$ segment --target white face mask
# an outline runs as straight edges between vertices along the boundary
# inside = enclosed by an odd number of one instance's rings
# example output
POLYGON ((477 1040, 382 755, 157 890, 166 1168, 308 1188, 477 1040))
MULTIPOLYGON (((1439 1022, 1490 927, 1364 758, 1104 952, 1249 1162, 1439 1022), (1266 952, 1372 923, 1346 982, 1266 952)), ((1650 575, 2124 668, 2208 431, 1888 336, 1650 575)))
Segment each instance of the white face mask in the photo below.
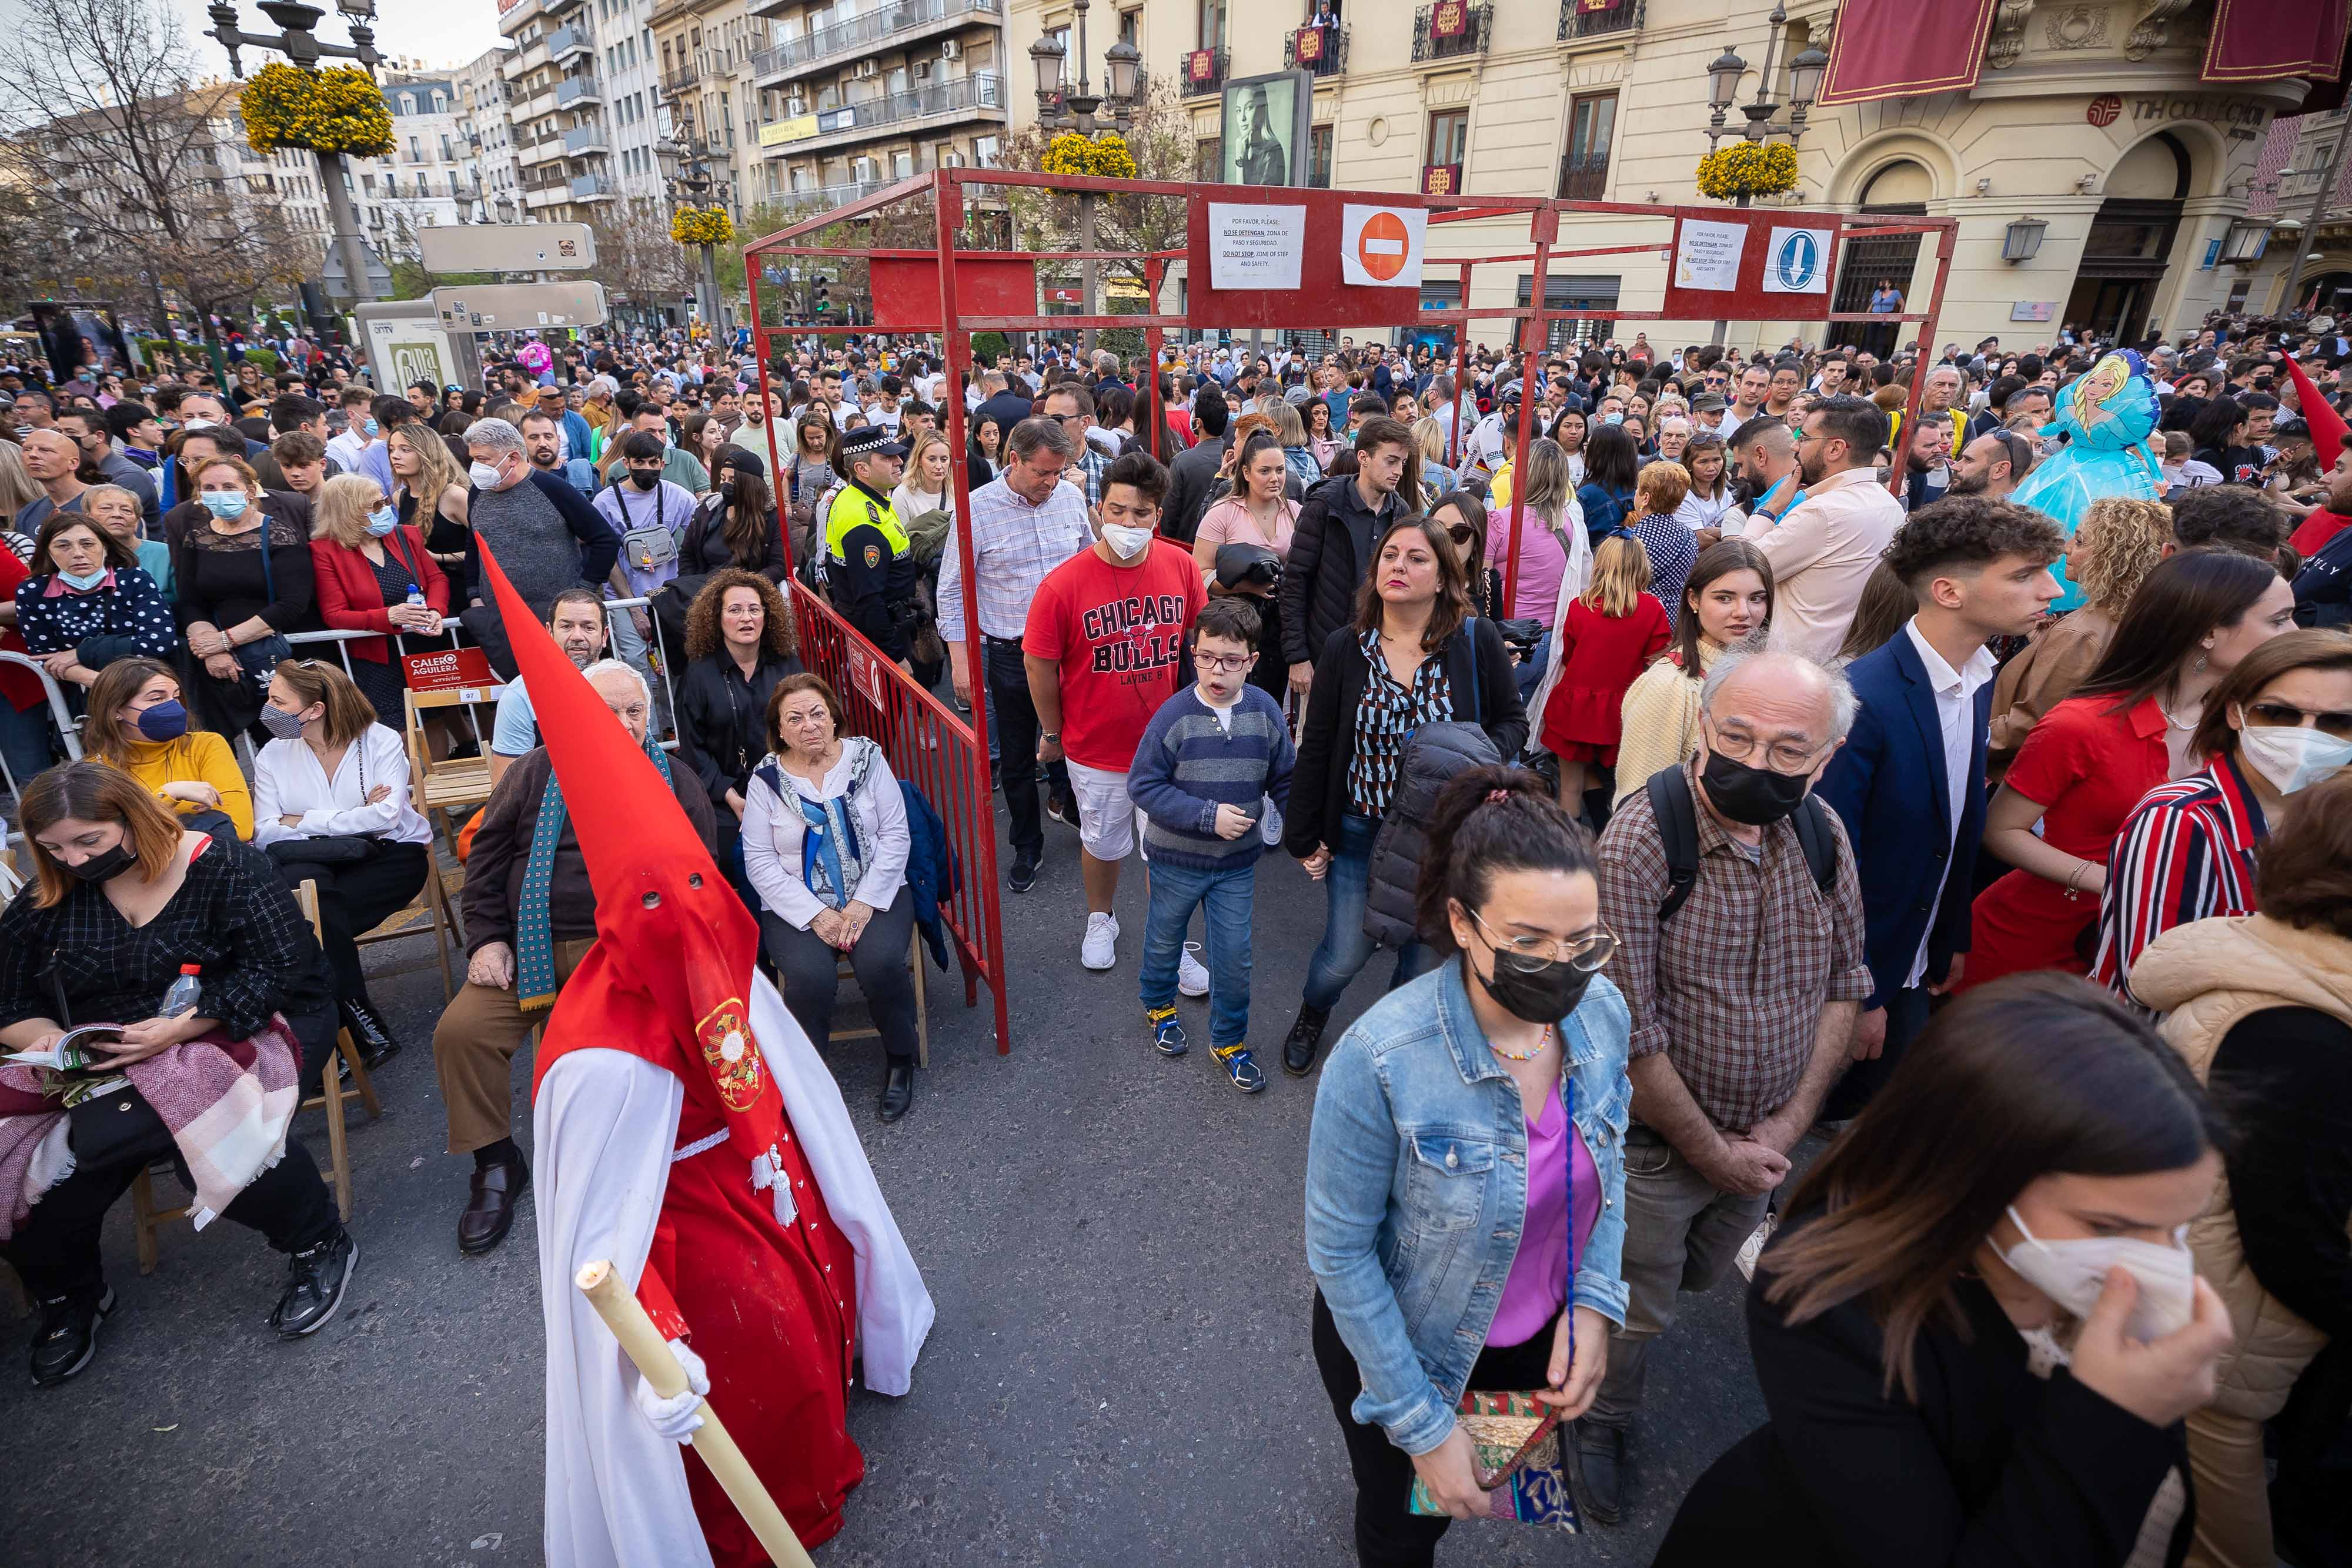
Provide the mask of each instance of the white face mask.
POLYGON ((479 462, 474 462, 469 466, 468 472, 470 479, 477 488, 487 489, 496 488, 502 483, 503 477, 501 470, 496 466, 479 462))
POLYGON ((2292 794, 2330 777, 2352 762, 2352 740, 2338 739, 2312 727, 2258 727, 2250 725, 2240 731, 2240 751, 2247 765, 2284 794, 2292 794))
POLYGON ((2006 1211, 2024 1241, 2006 1253, 1994 1242, 1994 1250, 2014 1272, 2077 1319, 2087 1319, 2102 1292, 2108 1270, 2119 1264, 2133 1276, 2140 1290, 2125 1331, 2143 1343, 2166 1336, 2187 1325, 2194 1316, 2194 1258, 2185 1246, 2186 1226, 2175 1232, 2175 1245, 2166 1246, 2126 1237, 2102 1237, 2043 1240, 2034 1238, 2012 1205, 2006 1211))
POLYGON ((1154 529, 1104 524, 1101 529, 1102 538, 1116 557, 1122 561, 1130 561, 1139 559, 1149 549, 1155 533, 1154 529))

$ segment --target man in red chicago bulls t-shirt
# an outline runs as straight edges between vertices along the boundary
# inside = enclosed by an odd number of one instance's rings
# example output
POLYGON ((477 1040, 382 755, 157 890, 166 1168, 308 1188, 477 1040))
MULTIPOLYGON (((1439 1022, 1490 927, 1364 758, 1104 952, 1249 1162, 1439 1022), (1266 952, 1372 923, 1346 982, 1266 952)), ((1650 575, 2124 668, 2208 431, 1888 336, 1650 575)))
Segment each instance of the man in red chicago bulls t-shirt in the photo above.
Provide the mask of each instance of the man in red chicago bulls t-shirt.
POLYGON ((1161 703, 1192 681, 1184 650, 1188 628, 1207 600, 1202 576, 1189 551, 1156 538, 1167 471, 1146 453, 1131 450, 1105 471, 1093 547, 1051 571, 1032 601, 1024 635, 1024 664, 1041 730, 1039 762, 1066 760, 1078 806, 1082 868, 1089 912, 1080 960, 1091 970, 1112 967, 1118 926, 1112 912, 1120 862, 1134 847, 1134 814, 1127 792, 1127 776, 1146 726, 1161 703))

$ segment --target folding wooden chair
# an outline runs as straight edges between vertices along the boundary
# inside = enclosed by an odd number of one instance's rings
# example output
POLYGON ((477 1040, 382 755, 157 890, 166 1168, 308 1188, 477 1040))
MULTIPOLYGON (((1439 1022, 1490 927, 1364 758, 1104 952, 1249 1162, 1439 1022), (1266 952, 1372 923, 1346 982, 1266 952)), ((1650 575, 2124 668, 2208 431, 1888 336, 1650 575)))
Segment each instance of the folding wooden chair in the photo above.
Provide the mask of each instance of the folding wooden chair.
POLYGON ((482 737, 481 756, 458 759, 434 754, 435 737, 424 728, 423 716, 433 713, 459 714, 484 703, 482 694, 462 690, 411 691, 404 693, 405 708, 404 738, 410 756, 412 795, 417 810, 446 829, 453 814, 487 802, 491 791, 487 734, 482 737))
MULTIPOLYGON (((417 897, 369 931, 354 937, 359 947, 429 935, 435 939, 436 952, 444 988, 445 1005, 454 998, 456 983, 450 956, 453 946, 462 952, 463 941, 436 841, 427 841, 428 875, 417 897)), ((457 874, 462 887, 462 870, 457 874)))
MULTIPOLYGON (((338 1030, 335 1049, 322 1072, 320 1092, 304 1099, 298 1110, 325 1109, 330 1149, 329 1168, 321 1175, 335 1193, 340 1219, 349 1222, 352 1207, 345 1107, 350 1100, 359 1099, 372 1120, 381 1115, 381 1105, 349 1030, 338 1030), (352 1082, 344 1083, 346 1071, 352 1082)), ((142 1168, 134 1180, 132 1193, 135 1249, 142 1275, 153 1272, 160 1260, 156 1236, 163 1225, 192 1216, 193 1201, 168 1208, 158 1207, 151 1171, 142 1168)), ((296 890, 297 902, 317 935, 320 929, 316 883, 306 879, 296 890)))
MULTIPOLYGON (((908 959, 912 974, 918 1022, 918 1064, 926 1070, 929 1066, 927 991, 921 934, 918 929, 911 937, 908 959)), ((829 1033, 828 1041, 879 1038, 879 1029, 870 1023, 863 1027, 834 1028, 829 1033)), ((839 961, 836 971, 838 978, 854 980, 854 970, 845 956, 839 961)))

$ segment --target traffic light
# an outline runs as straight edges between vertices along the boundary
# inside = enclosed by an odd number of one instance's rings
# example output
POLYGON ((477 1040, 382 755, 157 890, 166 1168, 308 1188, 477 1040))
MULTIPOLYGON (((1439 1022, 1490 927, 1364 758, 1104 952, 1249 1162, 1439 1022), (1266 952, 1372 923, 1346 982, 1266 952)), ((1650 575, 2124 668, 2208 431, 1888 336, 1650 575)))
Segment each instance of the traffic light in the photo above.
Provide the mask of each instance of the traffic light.
POLYGON ((812 299, 812 313, 817 315, 828 315, 834 308, 829 298, 828 280, 823 274, 814 277, 812 299))

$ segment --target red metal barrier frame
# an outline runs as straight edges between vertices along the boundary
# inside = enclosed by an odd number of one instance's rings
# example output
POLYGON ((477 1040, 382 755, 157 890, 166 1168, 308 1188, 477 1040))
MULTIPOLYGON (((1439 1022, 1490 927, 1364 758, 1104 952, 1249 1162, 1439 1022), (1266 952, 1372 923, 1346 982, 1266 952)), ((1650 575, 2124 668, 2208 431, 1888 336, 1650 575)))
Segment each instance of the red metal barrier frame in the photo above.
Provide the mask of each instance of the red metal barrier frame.
MULTIPOLYGON (((1067 177, 1003 169, 950 168, 909 179, 753 242, 744 251, 761 395, 770 395, 770 343, 803 336, 836 337, 879 329, 866 325, 766 327, 761 303, 761 256, 928 259, 940 298, 935 319, 907 300, 908 319, 937 320, 950 394, 943 401, 958 518, 970 517, 969 434, 961 386, 971 369, 971 336, 980 330, 1066 331, 1094 328, 1141 329, 1147 344, 1149 438, 1156 454, 1160 426, 1157 369, 1164 330, 1252 325, 1203 318, 1213 290, 1196 289, 1196 306, 1183 314, 1054 316, 986 313, 967 308, 963 264, 978 257, 1034 265, 1040 252, 965 250, 959 246, 966 184, 1183 199, 1191 235, 1210 201, 1231 201, 1246 189, 1214 183, 1067 177), (838 223, 875 215, 929 192, 933 201, 936 243, 930 251, 887 252, 798 243, 838 223)), ((977 592, 966 591, 964 639, 973 674, 971 716, 967 723, 878 653, 834 611, 795 584, 803 643, 901 772, 930 794, 963 858, 964 890, 945 913, 964 964, 967 1006, 983 979, 992 990, 999 1054, 1011 1050, 992 792, 985 754, 986 695, 977 592)), ((1518 348, 1539 351, 1554 321, 1626 319, 1629 311, 1546 309, 1548 269, 1553 259, 1665 249, 1673 241, 1555 251, 1560 218, 1587 215, 1721 219, 1730 208, 1496 197, 1433 197, 1411 192, 1292 192, 1312 203, 1348 202, 1425 209, 1430 225, 1526 215, 1532 251, 1425 259, 1424 269, 1458 268, 1460 306, 1412 313, 1414 323, 1455 327, 1457 400, 1448 456, 1454 457, 1475 408, 1467 394, 1467 346, 1473 321, 1517 322, 1518 348), (1470 286, 1474 267, 1527 263, 1533 268, 1528 307, 1473 307, 1470 286)), ((1916 326, 1924 367, 1948 283, 1957 220, 1834 217, 1839 252, 1848 238, 1914 234, 1937 235, 1936 276, 1927 309, 1914 313, 1830 312, 1827 321, 1916 326)), ((1313 319, 1318 300, 1344 312, 1347 297, 1383 292, 1338 283, 1335 271, 1286 303, 1285 325, 1313 319)), ((1516 605, 1524 486, 1509 506, 1505 612, 1516 605)), ((1141 257, 1154 305, 1167 262, 1183 252, 1141 257)), ((955 537, 965 583, 975 580, 970 532, 960 526, 955 537)), ((771 474, 785 476, 775 421, 766 422, 771 474)), ((1531 435, 1534 398, 1522 398, 1517 436, 1521 452, 1531 435)), ((1136 260, 1119 252, 1055 252, 1052 259, 1136 260)), ((1914 374, 1904 421, 1916 421, 1925 374, 1914 374)), ((1899 497, 1906 467, 1898 450, 1887 485, 1899 497)), ((1802 214, 1827 227, 1832 214, 1802 214)))

